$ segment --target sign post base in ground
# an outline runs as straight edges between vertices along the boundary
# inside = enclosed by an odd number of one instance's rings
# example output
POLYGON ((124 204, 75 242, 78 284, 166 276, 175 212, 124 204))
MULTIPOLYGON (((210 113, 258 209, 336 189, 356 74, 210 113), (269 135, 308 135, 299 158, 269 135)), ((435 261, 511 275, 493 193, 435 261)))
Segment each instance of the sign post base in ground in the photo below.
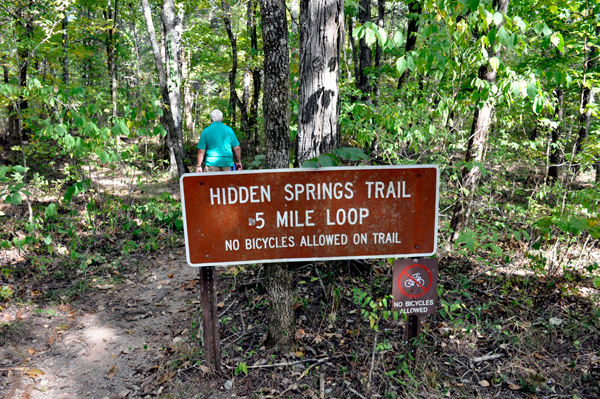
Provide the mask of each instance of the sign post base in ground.
POLYGON ((414 358, 416 351, 416 341, 418 337, 420 330, 420 320, 419 316, 415 315, 409 315, 407 319, 405 330, 406 332, 406 354, 410 354, 414 358))
POLYGON ((214 367, 215 371, 220 372, 221 368, 221 364, 219 328, 219 322, 217 312, 215 282, 215 273, 213 267, 201 267, 199 272, 200 280, 200 286, 202 313, 203 339, 206 360, 210 367, 214 367))

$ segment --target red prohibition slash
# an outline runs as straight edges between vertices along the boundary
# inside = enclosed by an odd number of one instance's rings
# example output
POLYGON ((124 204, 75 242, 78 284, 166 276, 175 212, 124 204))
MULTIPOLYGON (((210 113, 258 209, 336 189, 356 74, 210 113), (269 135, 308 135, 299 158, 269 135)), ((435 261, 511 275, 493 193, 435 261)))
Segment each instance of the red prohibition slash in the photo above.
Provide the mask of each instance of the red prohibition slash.
POLYGON ((417 298, 427 293, 432 286, 433 278, 431 271, 423 265, 419 264, 414 264, 405 268, 400 274, 397 281, 398 286, 401 292, 408 297, 417 298), (420 268, 424 270, 428 274, 429 278, 429 282, 427 287, 420 283, 409 274, 408 271, 410 269, 414 269, 415 268, 420 268), (416 295, 406 293, 403 289, 401 282, 403 274, 415 284, 418 287, 424 291, 416 295))

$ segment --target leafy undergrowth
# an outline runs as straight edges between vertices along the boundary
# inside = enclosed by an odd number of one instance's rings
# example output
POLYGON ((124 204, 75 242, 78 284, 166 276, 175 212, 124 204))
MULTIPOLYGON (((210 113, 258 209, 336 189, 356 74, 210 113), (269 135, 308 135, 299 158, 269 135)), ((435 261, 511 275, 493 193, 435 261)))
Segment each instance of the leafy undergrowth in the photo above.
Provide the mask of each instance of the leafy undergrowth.
POLYGON ((478 275, 478 270, 466 270, 458 263, 442 260, 440 274, 438 312, 424 321, 416 354, 407 355, 404 343, 404 320, 385 317, 362 300, 364 292, 376 301, 390 294, 392 267, 386 263, 345 262, 312 264, 297 267, 293 272, 293 286, 297 287, 297 347, 289 353, 281 353, 261 345, 266 333, 267 303, 258 267, 234 267, 219 274, 218 283, 220 307, 223 376, 205 375, 206 368, 198 342, 180 346, 161 367, 158 374, 174 372, 172 397, 210 396, 226 389, 224 382, 230 379, 238 396, 252 398, 261 397, 318 398, 322 390, 326 397, 476 397, 528 398, 541 397, 597 398, 600 394, 600 350, 599 311, 597 305, 598 293, 589 279, 574 283, 562 278, 549 279, 530 276, 478 275), (368 314, 375 314, 377 331, 369 325, 368 314), (595 297, 584 297, 583 292, 592 292, 595 297))

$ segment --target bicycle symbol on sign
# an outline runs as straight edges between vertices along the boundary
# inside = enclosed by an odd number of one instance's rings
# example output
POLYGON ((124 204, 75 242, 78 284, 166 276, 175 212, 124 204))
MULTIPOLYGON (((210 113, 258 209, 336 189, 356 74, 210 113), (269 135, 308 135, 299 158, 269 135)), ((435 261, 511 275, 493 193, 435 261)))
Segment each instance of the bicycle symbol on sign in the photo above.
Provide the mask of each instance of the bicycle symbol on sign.
POLYGON ((415 285, 415 281, 421 285, 422 286, 426 285, 424 280, 420 275, 420 273, 415 273, 411 275, 412 279, 407 279, 404 284, 407 288, 413 287, 415 285), (414 282, 413 280, 414 278, 414 282))

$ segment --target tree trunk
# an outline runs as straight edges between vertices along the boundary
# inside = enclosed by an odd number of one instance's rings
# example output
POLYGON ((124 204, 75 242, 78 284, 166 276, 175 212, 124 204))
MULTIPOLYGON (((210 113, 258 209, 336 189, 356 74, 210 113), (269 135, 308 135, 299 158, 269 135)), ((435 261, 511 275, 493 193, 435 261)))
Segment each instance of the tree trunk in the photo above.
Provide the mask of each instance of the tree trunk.
MULTIPOLYGON (((477 188, 481 173, 480 168, 474 164, 484 162, 484 153, 486 145, 494 107, 493 101, 489 98, 480 109, 476 106, 470 135, 465 156, 465 165, 461 172, 461 177, 462 189, 453 211, 453 216, 450 223, 450 229, 454 232, 450 241, 455 241, 458 237, 465 223, 468 219, 470 211, 470 201, 477 188)), ((497 73, 488 63, 479 67, 479 78, 493 84, 496 79, 497 73)), ((509 0, 499 0, 497 4, 497 11, 501 13, 506 14, 508 7, 509 0)), ((489 46, 493 49, 493 43, 489 46)))
POLYGON ((551 152, 549 162, 550 164, 548 172, 549 179, 558 180, 560 168, 559 164, 562 162, 561 149, 559 142, 561 133, 563 114, 563 91, 560 87, 555 90, 555 92, 557 99, 557 103, 555 111, 555 120, 558 124, 557 128, 552 129, 551 136, 551 152))
MULTIPOLYGON (((586 110, 588 104, 594 103, 594 96, 593 89, 591 84, 586 84, 586 75, 598 65, 598 47, 590 43, 591 50, 586 60, 582 93, 581 100, 580 114, 579 118, 580 126, 576 143, 575 155, 579 154, 582 151, 584 142, 586 141, 589 135, 589 131, 591 118, 591 110, 586 110)), ((600 25, 596 27, 596 35, 600 37, 600 25)), ((574 168, 577 173, 579 170, 579 164, 574 164, 574 168)))
MULTIPOLYGON (((380 28, 384 28, 385 12, 385 0, 377 0, 378 10, 378 15, 377 24, 380 28)), ((382 49, 379 44, 378 40, 376 44, 375 59, 374 65, 376 69, 377 67, 377 71, 378 77, 381 72, 380 70, 381 66, 382 49)), ((375 83, 374 88, 374 99, 376 103, 380 96, 380 85, 375 83)))
POLYGON ((228 5, 225 0, 222 0, 223 19, 227 34, 230 41, 232 53, 231 52, 232 68, 229 75, 230 89, 230 99, 231 121, 231 125, 235 127, 236 121, 236 106, 240 109, 241 117, 241 128, 247 138, 250 133, 249 130, 247 108, 244 107, 237 94, 235 81, 236 81, 238 62, 237 39, 233 34, 230 17, 230 10, 228 5))
MULTIPOLYGON (((367 100, 370 96, 371 92, 370 78, 366 69, 371 67, 371 57, 372 59, 371 49, 367 44, 364 37, 359 40, 359 72, 357 76, 357 88, 363 92, 363 101, 367 100)), ((360 0, 359 21, 362 24, 371 20, 371 0, 360 0)))
POLYGON ((180 60, 181 37, 183 29, 183 6, 177 11, 174 0, 163 0, 163 7, 161 15, 165 29, 165 54, 168 91, 175 134, 173 138, 174 144, 181 155, 183 161, 185 158, 185 150, 183 136, 181 101, 181 89, 180 60))
POLYGON ((169 151, 170 167, 168 172, 172 175, 178 174, 181 177, 185 172, 183 161, 183 154, 176 144, 178 135, 173 116, 171 102, 165 71, 161 57, 161 51, 157 40, 150 7, 147 0, 142 0, 142 4, 146 23, 152 48, 159 81, 159 85, 161 90, 163 116, 161 117, 161 121, 167 132, 167 144, 169 151))
POLYGON ((352 56, 354 68, 354 75, 356 83, 358 84, 358 78, 360 74, 360 67, 358 62, 358 58, 356 46, 353 34, 353 17, 348 15, 348 42, 352 56))
MULTIPOLYGON (((415 49, 417 38, 418 30, 418 26, 420 18, 422 11, 422 5, 420 0, 412 0, 409 4, 409 19, 406 36, 405 51, 407 55, 415 49)), ((410 75, 410 70, 406 69, 400 77, 398 83, 397 90, 401 90, 404 84, 408 79, 410 75)))
POLYGON ((117 86, 116 63, 116 54, 114 42, 115 40, 115 31, 118 14, 118 0, 114 0, 114 6, 111 5, 111 1, 109 0, 107 4, 108 9, 107 12, 107 19, 111 25, 108 30, 107 55, 108 70, 111 83, 112 113, 113 118, 117 116, 117 86))
POLYGON ((193 114, 192 110, 193 104, 192 91, 190 79, 189 74, 191 58, 191 54, 187 50, 182 58, 182 78, 184 85, 184 104, 185 126, 188 133, 192 134, 193 130, 193 114))
MULTIPOLYGON (((266 140, 266 163, 269 168, 289 168, 289 97, 290 93, 289 78, 289 56, 286 5, 284 0, 260 0, 264 57, 264 87, 263 102, 264 124, 266 140)), ((265 278, 265 287, 269 297, 270 310, 269 315, 269 329, 266 342, 270 345, 275 345, 282 349, 289 347, 292 343, 295 336, 295 318, 293 304, 293 295, 290 278, 286 264, 280 263, 264 264, 265 278)))
POLYGON ((68 45, 69 41, 68 30, 68 19, 65 15, 62 22, 63 34, 63 82, 67 87, 69 84, 69 62, 68 45))
POLYGON ((258 155, 257 154, 259 144, 258 137, 259 129, 257 124, 259 100, 260 100, 261 84, 261 68, 257 66, 258 44, 257 25, 256 27, 257 6, 258 0, 249 0, 247 7, 247 19, 248 31, 250 36, 251 52, 253 63, 251 70, 252 78, 252 96, 250 102, 248 121, 250 131, 250 135, 254 137, 254 156, 258 155))
POLYGON ((338 82, 340 71, 340 65, 341 35, 344 29, 344 11, 343 0, 300 0, 300 30, 299 91, 298 138, 297 142, 296 165, 301 165, 305 161, 331 151, 339 146, 339 115, 340 103, 338 82))

